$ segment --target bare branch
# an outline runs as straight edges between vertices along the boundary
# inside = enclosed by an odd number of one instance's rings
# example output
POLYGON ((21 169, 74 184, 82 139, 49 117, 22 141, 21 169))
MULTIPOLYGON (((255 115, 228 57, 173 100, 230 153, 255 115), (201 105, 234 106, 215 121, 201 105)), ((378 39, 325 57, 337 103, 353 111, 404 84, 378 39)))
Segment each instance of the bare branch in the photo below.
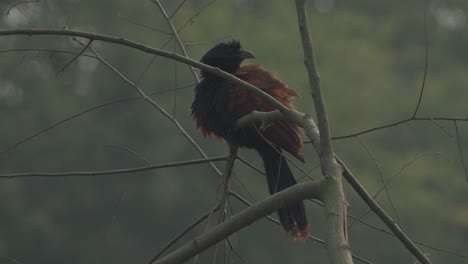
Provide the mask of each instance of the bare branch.
MULTIPOLYGON (((384 189, 386 193, 387 197, 388 200, 393 211, 393 212, 398 224, 401 225, 400 222, 396 209, 392 200, 388 189, 388 185, 385 181, 383 174, 374 155, 370 149, 365 142, 358 137, 356 137, 356 138, 365 149, 373 161, 375 166, 378 171, 382 185, 382 189, 384 189)), ((375 195, 374 198, 375 200, 375 195)))
MULTIPOLYGON (((223 189, 222 196, 220 202, 221 209, 219 213, 217 225, 218 224, 222 223, 225 219, 228 202, 230 187, 230 182, 233 171, 234 165, 237 155, 238 150, 238 146, 233 145, 229 144, 230 153, 227 160, 224 171, 223 176, 224 178, 222 184, 223 189)), ((211 259, 213 264, 216 259, 217 248, 217 244, 212 252, 211 259)))
POLYGON ((424 73, 419 96, 418 101, 416 106, 412 118, 416 117, 418 111, 421 103, 424 91, 427 73, 428 63, 428 43, 427 22, 427 1, 424 1, 424 9, 423 7, 424 13, 424 29, 425 49, 425 54, 424 73))
POLYGON ((231 217, 221 224, 216 226, 207 232, 197 237, 193 240, 180 248, 157 261, 156 264, 182 263, 192 257, 213 245, 221 241, 235 232, 247 226, 257 220, 289 204, 308 198, 320 199, 322 191, 322 184, 318 181, 312 182, 300 183, 272 195, 231 217))
POLYGON ((468 117, 466 118, 460 118, 440 117, 411 117, 413 118, 409 118, 405 119, 392 123, 368 129, 358 132, 341 136, 332 137, 332 140, 336 140, 354 137, 376 131, 406 123, 412 121, 464 121, 468 121, 468 117))
POLYGON ((227 156, 221 156, 219 157, 210 158, 206 159, 200 159, 185 161, 159 164, 148 166, 131 168, 123 169, 112 170, 96 171, 88 171, 66 172, 49 173, 39 172, 22 173, 10 174, 6 174, 0 175, 0 179, 13 179, 31 177, 74 177, 78 176, 83 177, 111 175, 129 173, 139 172, 158 169, 162 168, 177 167, 197 164, 201 164, 211 162, 227 160, 227 156))
POLYGON ((52 125, 33 134, 17 142, 6 149, 1 151, 0 153, 0 157, 8 153, 14 149, 18 147, 24 143, 29 141, 38 136, 66 122, 76 118, 87 113, 113 104, 131 100, 141 99, 143 97, 137 96, 135 97, 129 97, 116 100, 98 105, 87 109, 64 119, 52 125))
MULTIPOLYGON (((160 1, 161 0, 152 0, 152 2, 156 4, 160 10, 162 14, 169 26, 174 37, 179 48, 182 52, 183 56, 188 58, 189 57, 184 45, 179 35, 177 30, 174 26, 172 22, 172 19, 167 13, 160 1)), ((191 72, 193 77, 196 81, 197 83, 201 81, 200 80, 195 70, 192 66, 188 66, 190 71, 191 72)), ((183 3, 178 7, 182 6, 183 3)), ((178 8, 177 10, 174 12, 177 12, 178 8)))
POLYGON ((128 21, 130 23, 137 26, 157 32, 167 35, 173 35, 169 32, 167 32, 157 28, 152 27, 136 21, 128 17, 125 17, 119 14, 117 14, 117 17, 121 18, 128 21))
POLYGON ((312 42, 309 32, 306 4, 306 0, 296 0, 296 9, 298 20, 304 55, 304 62, 307 69, 308 76, 320 133, 320 148, 315 150, 318 151, 321 163, 322 173, 326 176, 325 181, 325 190, 323 200, 325 207, 325 214, 327 218, 326 232, 327 236, 327 251, 331 263, 352 263, 352 256, 350 248, 348 244, 346 219, 347 211, 347 204, 343 189, 341 167, 337 164, 331 141, 331 138, 324 100, 321 92, 319 75, 316 67, 315 58, 312 42))
MULTIPOLYGON (((411 165, 418 160, 424 158, 428 156, 434 155, 438 155, 444 158, 448 161, 449 161, 449 158, 442 153, 438 152, 429 152, 427 153, 423 153, 416 156, 412 159, 403 165, 396 173, 389 177, 389 178, 385 183, 384 185, 387 186, 398 176, 402 174, 402 172, 408 168, 411 165)), ((375 199, 384 189, 384 187, 382 187, 374 194, 373 198, 375 199)))
MULTIPOLYGON (((440 252, 442 252, 451 255, 461 258, 466 259, 468 259, 468 255, 464 255, 456 252, 440 248, 424 243, 419 241, 413 240, 413 242, 424 247, 440 252)), ((362 220, 358 217, 347 214, 349 215, 347 216, 362 224, 368 227, 388 235, 395 237, 395 234, 384 229, 370 224, 362 220)))
POLYGON ((120 149, 125 151, 131 154, 144 162, 148 165, 150 166, 152 164, 149 161, 136 152, 130 149, 126 148, 122 146, 112 145, 108 145, 110 146, 103 146, 106 147, 120 149))
POLYGON ((453 121, 454 123, 456 133, 456 137, 457 145, 460 157, 460 161, 464 170, 465 177, 468 182, 468 172, 467 168, 465 164, 463 153, 460 142, 460 137, 458 128, 457 121, 453 121))
POLYGON ((172 19, 178 12, 186 2, 188 0, 182 0, 182 1, 176 8, 170 16, 170 19, 172 19))
MULTIPOLYGON (((248 206, 252 206, 252 204, 240 195, 238 193, 231 191, 230 194, 239 200, 239 201, 248 206)), ((326 244, 325 241, 319 238, 309 235, 309 239, 320 244, 324 245, 326 244)), ((266 216, 267 220, 268 220, 273 223, 274 223, 279 226, 281 226, 280 221, 270 216, 266 216)), ((373 263, 360 257, 355 255, 351 256, 355 259, 367 264, 371 264, 373 263)), ((322 206, 324 205, 322 204, 321 204, 322 206)))
POLYGON ((69 66, 77 59, 88 49, 92 42, 92 40, 89 40, 89 41, 83 49, 74 57, 66 64, 58 70, 57 70, 56 74, 62 73, 65 69, 69 66))
POLYGON ((189 43, 187 42, 183 45, 188 46, 193 46, 209 44, 215 42, 217 42, 224 39, 231 38, 233 37, 231 35, 227 35, 227 36, 220 37, 206 41, 196 42, 191 42, 189 43))
POLYGON ((181 238, 191 230, 197 226, 206 219, 214 212, 215 212, 220 208, 220 204, 219 204, 201 216, 181 232, 165 245, 161 248, 159 252, 148 262, 148 264, 152 264, 153 263, 173 245, 181 238))
POLYGON ((20 5, 32 3, 36 3, 41 1, 39 0, 29 0, 25 1, 19 1, 14 4, 7 9, 4 14, 6 16, 8 16, 12 9, 19 6, 20 5))
POLYGON ((343 167, 344 171, 343 175, 348 182, 363 200, 372 210, 387 226, 396 236, 402 243, 422 264, 431 264, 430 260, 427 257, 401 229, 395 222, 375 201, 346 166, 337 156, 336 158, 339 164, 343 167))
POLYGON ((193 24, 196 19, 197 18, 198 18, 201 13, 202 12, 211 5, 217 1, 218 0, 212 0, 204 5, 193 15, 187 20, 185 24, 180 27, 178 31, 180 31, 189 25, 193 24))
MULTIPOLYGON (((10 152, 21 145, 48 131, 53 129, 65 123, 85 114, 92 111, 112 105, 118 103, 145 98, 140 96, 136 96, 134 97, 130 97, 119 99, 101 104, 92 107, 79 112, 56 123, 29 136, 15 143, 6 149, 1 151, 0 152, 0 157, 10 152)), ((163 90, 156 92, 148 94, 149 97, 166 92, 172 91, 175 89, 166 89, 168 90, 163 90)), ((185 89, 194 86, 193 83, 192 85, 182 86, 184 87, 177 88, 177 90, 181 89, 185 89)), ((89 56, 95 58, 95 56, 89 56)))
MULTIPOLYGON (((38 48, 18 48, 14 49, 10 49, 0 50, 0 53, 19 52, 40 52, 59 53, 70 54, 75 55, 79 54, 78 52, 63 50, 50 49, 38 48)), ((93 58, 97 59, 95 56, 87 54, 83 54, 80 56, 93 58)))

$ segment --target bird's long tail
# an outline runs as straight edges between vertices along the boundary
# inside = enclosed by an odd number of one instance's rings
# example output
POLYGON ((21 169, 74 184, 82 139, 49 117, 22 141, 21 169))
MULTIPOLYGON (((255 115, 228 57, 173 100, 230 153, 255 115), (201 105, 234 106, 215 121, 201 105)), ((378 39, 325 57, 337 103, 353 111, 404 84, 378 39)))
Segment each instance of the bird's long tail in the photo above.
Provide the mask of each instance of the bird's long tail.
MULTIPOLYGON (((281 154, 281 149, 275 148, 269 145, 258 149, 258 151, 263 160, 267 178, 268 186, 270 194, 276 193, 296 184, 294 177, 285 159, 281 154)), ((278 212, 279 219, 285 231, 289 233, 294 239, 307 239, 309 234, 309 228, 306 215, 305 208, 303 201, 301 201, 296 203, 287 205, 287 206, 279 209, 278 212)))

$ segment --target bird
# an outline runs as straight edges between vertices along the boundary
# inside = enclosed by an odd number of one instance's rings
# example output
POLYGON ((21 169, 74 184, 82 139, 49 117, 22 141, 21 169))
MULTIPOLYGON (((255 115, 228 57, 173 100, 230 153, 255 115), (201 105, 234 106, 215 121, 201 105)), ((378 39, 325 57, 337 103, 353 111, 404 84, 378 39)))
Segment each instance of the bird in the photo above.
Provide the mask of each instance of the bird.
MULTIPOLYGON (((271 103, 241 86, 209 72, 201 69, 201 81, 195 86, 195 94, 191 109, 192 118, 205 137, 215 136, 232 145, 256 150, 263 161, 268 187, 270 194, 276 193, 294 185, 296 181, 284 156, 284 151, 289 153, 303 163, 304 157, 302 152, 303 142, 303 133, 299 126, 292 122, 285 120, 278 120, 265 127, 256 124, 252 124, 239 128, 235 128, 235 122, 240 118, 254 111, 267 112, 277 110, 271 103)), ((242 80, 253 85, 267 93, 288 108, 295 109, 290 99, 298 97, 297 93, 280 80, 271 72, 266 70, 259 64, 240 65, 244 60, 255 58, 254 54, 243 49, 239 41, 234 40, 219 43, 205 53, 200 61, 205 64, 218 68, 233 75, 242 80)), ((303 200, 293 204, 289 204, 279 209, 277 213, 283 229, 295 240, 304 240, 308 238, 310 232, 303 200)))

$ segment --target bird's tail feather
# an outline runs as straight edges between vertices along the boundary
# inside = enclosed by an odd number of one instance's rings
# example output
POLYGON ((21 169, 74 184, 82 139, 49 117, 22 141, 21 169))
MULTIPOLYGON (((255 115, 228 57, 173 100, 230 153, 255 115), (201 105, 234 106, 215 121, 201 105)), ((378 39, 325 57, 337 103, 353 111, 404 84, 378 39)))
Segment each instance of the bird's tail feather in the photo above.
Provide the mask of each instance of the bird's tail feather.
MULTIPOLYGON (((269 145, 258 150, 261 157, 262 157, 265 169, 270 194, 276 193, 296 184, 294 177, 285 159, 281 154, 281 150, 269 145)), ((309 228, 306 215, 305 208, 303 201, 301 201, 296 203, 287 205, 287 206, 279 209, 278 212, 279 219, 285 231, 289 233, 294 239, 307 239, 309 234, 309 228)))

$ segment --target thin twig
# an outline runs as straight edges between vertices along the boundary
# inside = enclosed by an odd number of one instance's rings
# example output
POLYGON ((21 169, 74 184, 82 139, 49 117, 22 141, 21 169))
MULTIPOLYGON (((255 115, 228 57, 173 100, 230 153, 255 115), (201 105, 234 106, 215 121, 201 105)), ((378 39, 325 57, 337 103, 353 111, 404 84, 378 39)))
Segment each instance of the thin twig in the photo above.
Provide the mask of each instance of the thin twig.
POLYGON ((382 185, 382 188, 385 190, 387 198, 393 211, 393 212, 398 224, 398 225, 402 226, 400 221, 395 207, 392 199, 391 198, 387 185, 383 176, 383 174, 374 155, 366 143, 357 136, 356 137, 356 138, 365 149, 366 151, 373 161, 375 166, 378 171, 382 185))
POLYGON ((467 168, 465 164, 463 152, 461 147, 460 138, 457 122, 458 121, 453 121, 455 127, 456 137, 457 145, 460 156, 460 161, 464 170, 465 177, 468 182, 468 172, 467 168))
POLYGON ((39 0, 31 0, 27 1, 19 1, 14 4, 7 9, 4 14, 6 16, 8 16, 13 8, 18 7, 19 5, 31 3, 36 3, 41 1, 39 0))
MULTIPOLYGON (((445 253, 458 257, 466 259, 468 258, 468 255, 464 255, 456 252, 443 249, 424 243, 419 241, 413 240, 413 242, 424 247, 437 251, 445 253)), ((347 214, 349 215, 347 216, 358 222, 368 227, 388 235, 395 237, 395 234, 384 229, 370 224, 369 223, 364 221, 358 217, 347 214)))
POLYGON ((434 124, 444 132, 444 134, 446 134, 449 138, 453 138, 453 136, 441 125, 435 120, 433 119, 431 119, 432 123, 434 124))
POLYGON ((206 219, 207 219, 212 212, 216 212, 220 207, 221 204, 219 204, 201 216, 192 223, 176 236, 170 241, 162 247, 161 248, 159 252, 155 254, 155 255, 148 263, 148 264, 152 264, 153 263, 173 245, 181 238, 191 230, 197 226, 206 219))
POLYGON ((150 166, 152 164, 149 161, 136 152, 132 150, 122 146, 110 145, 106 146, 103 147, 106 147, 115 148, 123 150, 133 155, 143 161, 148 165, 150 166))
POLYGON ((424 264, 431 264, 431 262, 426 256, 414 243, 395 222, 375 201, 347 167, 337 156, 336 158, 338 162, 344 169, 343 175, 348 182, 363 200, 372 210, 385 224, 396 236, 399 240, 420 262, 424 264))
MULTIPOLYGON (((345 135, 332 137, 332 140, 336 140, 350 138, 361 135, 380 130, 406 123, 412 121, 428 121, 426 120, 432 121, 436 120, 437 121, 468 121, 468 117, 466 118, 460 118, 440 117, 416 117, 412 118, 409 118, 405 119, 392 123, 363 130, 362 131, 349 134, 345 135)), ((310 142, 305 142, 308 143, 310 142)))
POLYGON ((117 17, 127 20, 130 23, 137 26, 147 29, 167 35, 173 35, 169 32, 167 32, 163 30, 146 25, 142 23, 136 21, 128 17, 125 17, 119 14, 117 14, 117 17))
POLYGON ((178 33, 179 32, 185 28, 189 25, 192 25, 196 19, 197 18, 198 18, 201 13, 202 12, 211 5, 217 1, 218 0, 212 0, 212 1, 207 3, 204 5, 193 15, 178 29, 178 33))
POLYGON ((249 162, 245 159, 239 156, 237 158, 243 163, 255 171, 262 175, 265 175, 264 171, 258 168, 249 162))
MULTIPOLYGON (((0 50, 0 55, 1 53, 18 52, 42 52, 57 53, 61 53, 73 55, 77 55, 80 53, 78 52, 63 50, 50 49, 38 48, 14 48, 16 49, 12 49, 0 50)), ((86 57, 94 58, 97 59, 95 56, 88 54, 81 54, 81 56, 86 57)))
POLYGON ((232 36, 230 35, 226 35, 228 36, 225 36, 213 39, 207 41, 195 42, 186 42, 184 45, 188 47, 189 46, 193 46, 209 44, 211 43, 218 42, 221 40, 227 39, 228 38, 232 38, 232 36))
POLYGON ((10 152, 24 143, 29 141, 34 138, 66 122, 76 118, 87 113, 113 104, 118 103, 125 101, 141 99, 143 97, 139 96, 134 96, 136 97, 129 97, 116 100, 101 104, 87 109, 75 114, 60 121, 52 125, 33 134, 17 142, 11 146, 0 152, 0 157, 10 152))
MULTIPOLYGON (((0 157, 5 155, 26 142, 27 142, 46 132, 55 128, 65 123, 85 114, 92 111, 109 106, 115 104, 128 101, 142 99, 145 97, 137 96, 133 96, 135 97, 130 97, 119 99, 112 101, 100 104, 84 110, 70 116, 62 120, 57 122, 54 124, 31 135, 15 143, 9 147, 4 150, 0 151, 0 157)), ((148 94, 149 97, 159 94, 167 92, 173 91, 173 89, 169 89, 167 90, 163 90, 156 92, 148 94)), ((185 89, 194 86, 194 84, 178 88, 179 89, 185 89)))
MULTIPOLYGON (((403 165, 396 173, 389 177, 389 178, 385 184, 385 186, 387 186, 400 175, 411 165, 418 160, 429 156, 436 155, 440 156, 446 159, 447 160, 449 160, 447 156, 446 157, 443 153, 437 152, 429 152, 427 153, 423 153, 418 155, 403 165)), ((384 187, 382 187, 374 194, 373 198, 375 199, 384 189, 384 187)))
POLYGON ((182 0, 182 1, 176 8, 170 16, 169 18, 172 19, 178 12, 181 8, 186 2, 188 0, 182 0))
MULTIPOLYGON (((165 19, 169 26, 178 46, 182 53, 184 57, 189 57, 184 45, 179 35, 177 30, 173 24, 171 18, 167 13, 160 1, 161 0, 152 0, 152 2, 156 4, 160 10, 161 13, 165 19)), ((192 66, 188 65, 187 65, 193 77, 196 81, 197 83, 201 81, 200 80, 195 70, 192 66)))
MULTIPOLYGON (((233 171, 234 165, 237 155, 238 150, 238 146, 233 145, 229 144, 229 148, 230 152, 225 167, 223 174, 223 180, 222 185, 223 189, 222 196, 220 201, 221 209, 219 213, 218 218, 217 224, 224 222, 226 213, 230 187, 231 178, 233 171)), ((216 244, 212 251, 211 258, 211 263, 215 263, 218 246, 216 244)))
MULTIPOLYGON (((155 55, 151 57, 151 59, 145 66, 143 70, 140 74, 136 81, 135 82, 136 85, 139 85, 140 82, 146 73, 149 69, 152 64, 156 61, 156 59, 160 57, 161 56, 155 55)), ((172 42, 174 38, 172 37, 171 37, 159 48, 162 49, 163 49, 172 42)))
POLYGON ((58 70, 57 69, 56 74, 60 74, 61 73, 77 59, 88 49, 93 41, 94 40, 89 40, 85 47, 74 57, 66 64, 58 70))
MULTIPOLYGON (((372 199, 376 199, 381 192, 393 181, 400 175, 411 165, 418 160, 427 156, 434 155, 439 155, 443 157, 447 160, 448 160, 448 156, 447 158, 444 154, 437 152, 428 152, 430 153, 425 153, 418 155, 402 166, 396 173, 389 177, 389 178, 384 184, 384 186, 379 189, 372 197, 372 199)), ((366 215, 372 211, 369 207, 369 209, 365 208, 361 214, 360 213, 359 219, 363 219, 366 215)), ((350 223, 349 228, 353 226, 356 221, 354 221, 350 223)))
POLYGON ((242 263, 247 264, 249 263, 242 258, 242 257, 235 248, 232 244, 229 238, 227 238, 226 241, 227 241, 229 246, 234 253, 239 259, 242 263))
POLYGON ((427 21, 427 1, 424 1, 424 9, 423 7, 424 13, 424 29, 425 49, 425 56, 424 73, 419 96, 418 101, 413 114, 412 117, 416 117, 418 111, 421 103, 424 91, 427 73, 428 63, 428 42, 427 21))
MULTIPOLYGON (((173 103, 173 112, 172 114, 173 118, 176 118, 177 102, 177 92, 178 91, 174 90, 173 103)), ((178 63, 176 62, 174 62, 174 80, 173 78, 174 87, 177 87, 178 73, 178 63)), ((175 44, 174 47, 174 52, 177 52, 177 44, 175 44)))
POLYGON ((211 162, 222 161, 228 158, 225 156, 216 157, 205 159, 199 159, 177 162, 166 163, 147 166, 113 170, 91 171, 62 172, 34 172, 24 173, 6 174, 0 175, 0 179, 13 179, 31 177, 78 177, 76 176, 85 177, 89 177, 120 174, 129 173, 133 173, 164 168, 185 166, 189 165, 200 164, 211 162))

